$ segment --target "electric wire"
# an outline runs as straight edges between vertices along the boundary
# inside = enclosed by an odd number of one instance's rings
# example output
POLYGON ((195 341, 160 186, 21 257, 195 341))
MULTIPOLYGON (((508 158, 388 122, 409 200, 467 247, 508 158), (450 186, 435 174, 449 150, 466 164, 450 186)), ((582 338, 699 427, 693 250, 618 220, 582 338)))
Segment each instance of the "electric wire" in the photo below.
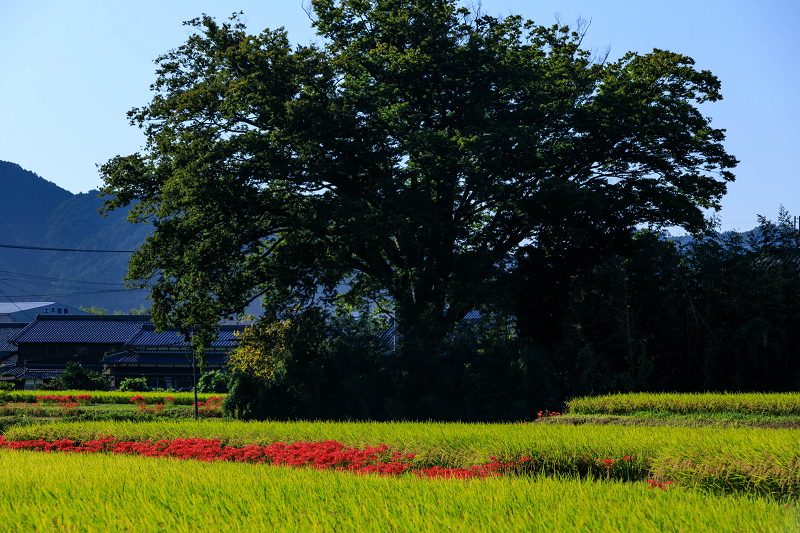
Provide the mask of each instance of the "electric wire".
POLYGON ((64 248, 44 247, 24 246, 20 245, 0 244, 0 248, 19 249, 27 250, 48 251, 71 252, 96 253, 134 253, 134 250, 106 250, 78 249, 64 248))
POLYGON ((124 283, 117 283, 79 280, 52 277, 18 273, 11 271, 0 270, 0 274, 8 276, 40 281, 48 281, 66 283, 74 283, 98 285, 106 285, 111 286, 124 287, 124 283))
POLYGON ((36 294, 8 283, 0 280, 0 283, 18 291, 26 293, 26 297, 45 298, 49 298, 54 299, 58 297, 68 296, 89 295, 103 294, 134 291, 147 290, 147 288, 113 289, 89 291, 70 292, 58 293, 40 293, 36 294))

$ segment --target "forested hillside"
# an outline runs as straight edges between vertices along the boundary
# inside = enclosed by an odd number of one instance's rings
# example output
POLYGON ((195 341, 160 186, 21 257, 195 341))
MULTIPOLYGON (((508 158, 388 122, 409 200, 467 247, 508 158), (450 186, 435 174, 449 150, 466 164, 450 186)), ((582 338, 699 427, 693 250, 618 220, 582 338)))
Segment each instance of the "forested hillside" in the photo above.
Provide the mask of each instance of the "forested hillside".
POLYGON ((31 301, 56 301, 73 306, 96 307, 124 311, 139 307, 145 303, 145 291, 124 290, 123 282, 130 253, 67 252, 37 248, 63 248, 79 250, 132 250, 143 242, 150 228, 126 224, 124 211, 115 212, 102 219, 97 210, 102 203, 96 191, 74 194, 13 163, 0 161, 0 197, 3 201, 0 214, 0 253, 0 301, 24 299, 31 301), (35 249, 11 248, 6 246, 21 246, 35 249))

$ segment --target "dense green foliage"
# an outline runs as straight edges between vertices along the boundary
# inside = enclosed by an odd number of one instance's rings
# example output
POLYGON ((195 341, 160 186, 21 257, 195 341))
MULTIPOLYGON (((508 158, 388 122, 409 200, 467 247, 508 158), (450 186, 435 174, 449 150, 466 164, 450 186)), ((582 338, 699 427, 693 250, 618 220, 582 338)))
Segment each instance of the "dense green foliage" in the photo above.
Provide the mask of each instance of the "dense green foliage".
MULTIPOLYGON (((130 222, 153 222, 154 233, 130 260, 129 279, 135 287, 152 287, 153 317, 158 326, 176 325, 185 333, 242 311, 249 302, 264 297, 267 320, 314 321, 326 306, 345 304, 361 310, 372 304, 394 316, 398 361, 377 363, 391 382, 390 402, 369 400, 373 389, 382 394, 383 383, 369 388, 362 406, 334 416, 363 416, 376 410, 405 417, 502 418, 528 407, 528 377, 515 378, 515 368, 539 362, 519 345, 506 356, 498 345, 479 354, 451 354, 459 322, 472 310, 481 309, 494 318, 512 313, 513 277, 522 252, 532 246, 545 253, 581 254, 593 248, 596 233, 619 239, 599 251, 603 259, 629 241, 637 225, 679 225, 695 231, 707 227, 700 208, 717 208, 736 160, 723 149, 724 130, 713 128, 696 105, 721 99, 719 82, 710 72, 695 70, 692 58, 661 50, 608 62, 581 48, 582 32, 559 26, 543 27, 517 17, 495 18, 457 7, 453 0, 316 0, 311 4, 322 45, 292 47, 282 29, 249 36, 239 19, 220 24, 205 16, 188 23, 195 31, 184 45, 160 57, 152 102, 129 113, 130 121, 144 129, 148 141, 143 152, 114 158, 102 167, 106 212, 131 205, 130 222), (483 408, 484 397, 501 396, 500 406, 483 408), (476 381, 474 399, 463 397, 471 380, 476 381), (505 376, 516 379, 507 398, 505 376), (453 382, 455 391, 440 391, 453 382)), ((296 349, 284 366, 292 398, 327 405, 333 374, 322 380, 314 373, 334 371, 327 347, 313 364, 296 349)), ((201 355, 214 332, 195 332, 193 342, 201 355)))
POLYGON ((364 313, 358 319, 347 313, 326 317, 321 313, 307 313, 295 317, 287 331, 273 372, 266 376, 259 376, 254 373, 235 372, 232 376, 229 392, 222 406, 226 413, 244 419, 267 419, 397 419, 409 416, 398 398, 399 369, 398 356, 380 341, 381 323, 364 313))
POLYGON ((147 384, 147 380, 144 376, 139 378, 127 378, 122 381, 118 389, 121 392, 146 392, 150 390, 149 386, 147 384))
POLYGON ((561 374, 560 384, 566 397, 640 390, 667 391, 794 391, 800 389, 800 245, 800 235, 783 209, 776 224, 762 218, 760 226, 747 237, 737 233, 700 236, 680 247, 649 234, 638 236, 627 254, 615 254, 595 266, 573 273, 570 281, 546 286, 534 282, 523 283, 518 295, 529 313, 520 315, 528 324, 519 331, 547 351, 561 374), (548 303, 550 315, 544 317, 536 308, 548 303))
POLYGON ((40 390, 58 391, 67 390, 75 390, 98 391, 105 390, 107 387, 106 379, 100 374, 94 371, 85 369, 77 363, 73 362, 67 362, 65 372, 60 376, 41 386, 40 390))
POLYGON ((218 371, 211 371, 202 375, 198 382, 197 389, 199 393, 224 394, 228 392, 230 380, 230 375, 222 373, 218 371))
MULTIPOLYGON (((419 363, 431 385, 423 394, 406 387, 403 360, 389 345, 355 341, 375 337, 382 331, 379 323, 359 328, 335 326, 337 319, 317 320, 317 334, 308 321, 297 321, 285 339, 279 370, 271 380, 250 379, 248 386, 262 398, 241 412, 255 418, 424 419, 478 421, 527 419, 544 409, 560 411, 562 399, 621 391, 797 391, 800 387, 800 239, 787 213, 781 210, 777 224, 764 219, 752 234, 708 234, 680 246, 647 231, 634 236, 626 253, 613 254, 596 265, 575 271, 567 279, 551 284, 522 279, 517 297, 524 310, 514 323, 489 316, 481 320, 461 323, 442 344, 437 356, 419 363)), ((239 394, 230 396, 228 406, 241 401, 239 394)))

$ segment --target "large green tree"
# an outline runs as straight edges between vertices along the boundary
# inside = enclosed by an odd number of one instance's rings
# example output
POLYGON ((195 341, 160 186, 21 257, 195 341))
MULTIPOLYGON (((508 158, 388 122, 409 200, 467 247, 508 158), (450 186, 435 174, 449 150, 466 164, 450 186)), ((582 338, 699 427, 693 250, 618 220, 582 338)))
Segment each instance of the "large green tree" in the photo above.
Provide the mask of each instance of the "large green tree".
POLYGON ((241 310, 262 295, 271 311, 317 305, 333 291, 346 285, 351 303, 371 299, 396 314, 408 354, 421 354, 437 344, 470 309, 494 305, 508 287, 507 277, 519 248, 581 224, 613 229, 649 225, 678 225, 695 231, 705 226, 701 208, 717 208, 736 160, 723 149, 724 130, 713 128, 697 104, 720 99, 720 82, 708 71, 697 71, 691 58, 659 49, 609 62, 580 47, 583 34, 562 26, 540 26, 516 16, 499 19, 463 9, 450 0, 312 0, 313 22, 321 38, 320 45, 292 46, 282 29, 250 35, 237 17, 221 24, 205 16, 186 23, 196 30, 184 45, 159 58, 152 102, 129 113, 130 121, 144 129, 148 143, 142 153, 115 157, 102 167, 106 211, 132 205, 130 222, 152 222, 153 233, 131 259, 129 278, 135 286, 151 286, 154 321, 189 329, 241 310))

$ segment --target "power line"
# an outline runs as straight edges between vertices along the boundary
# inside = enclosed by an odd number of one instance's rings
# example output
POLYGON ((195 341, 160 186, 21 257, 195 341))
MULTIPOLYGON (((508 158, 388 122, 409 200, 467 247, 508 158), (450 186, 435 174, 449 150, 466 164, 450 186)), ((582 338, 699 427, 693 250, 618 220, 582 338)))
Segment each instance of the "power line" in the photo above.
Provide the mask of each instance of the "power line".
POLYGON ((134 253, 134 250, 102 250, 80 249, 54 248, 48 247, 37 247, 14 245, 4 244, 0 244, 0 248, 22 249, 27 250, 50 251, 73 252, 103 253, 134 253))
POLYGON ((88 295, 92 295, 134 291, 147 290, 147 288, 114 289, 77 292, 57 293, 53 293, 35 294, 23 289, 10 284, 4 281, 0 281, 0 283, 18 291, 26 293, 26 297, 37 298, 49 298, 54 299, 58 297, 69 296, 88 295))
POLYGON ((0 225, 30 225, 53 226, 57 226, 61 227, 66 226, 81 226, 104 227, 114 226, 123 227, 133 227, 132 223, 125 222, 121 223, 76 223, 72 222, 68 223, 60 222, 23 222, 13 221, 15 222, 0 221, 0 225))
POLYGON ((88 281, 59 278, 17 273, 18 272, 0 270, 0 274, 7 275, 12 277, 30 279, 30 280, 47 281, 70 283, 90 284, 97 285, 106 285, 120 287, 124 286, 124 283, 116 283, 104 282, 88 281))
POLYGON ((20 312, 30 317, 30 315, 25 311, 20 308, 16 301, 12 300, 6 293, 1 290, 0 289, 0 294, 1 294, 12 304, 17 308, 18 312, 20 312))

